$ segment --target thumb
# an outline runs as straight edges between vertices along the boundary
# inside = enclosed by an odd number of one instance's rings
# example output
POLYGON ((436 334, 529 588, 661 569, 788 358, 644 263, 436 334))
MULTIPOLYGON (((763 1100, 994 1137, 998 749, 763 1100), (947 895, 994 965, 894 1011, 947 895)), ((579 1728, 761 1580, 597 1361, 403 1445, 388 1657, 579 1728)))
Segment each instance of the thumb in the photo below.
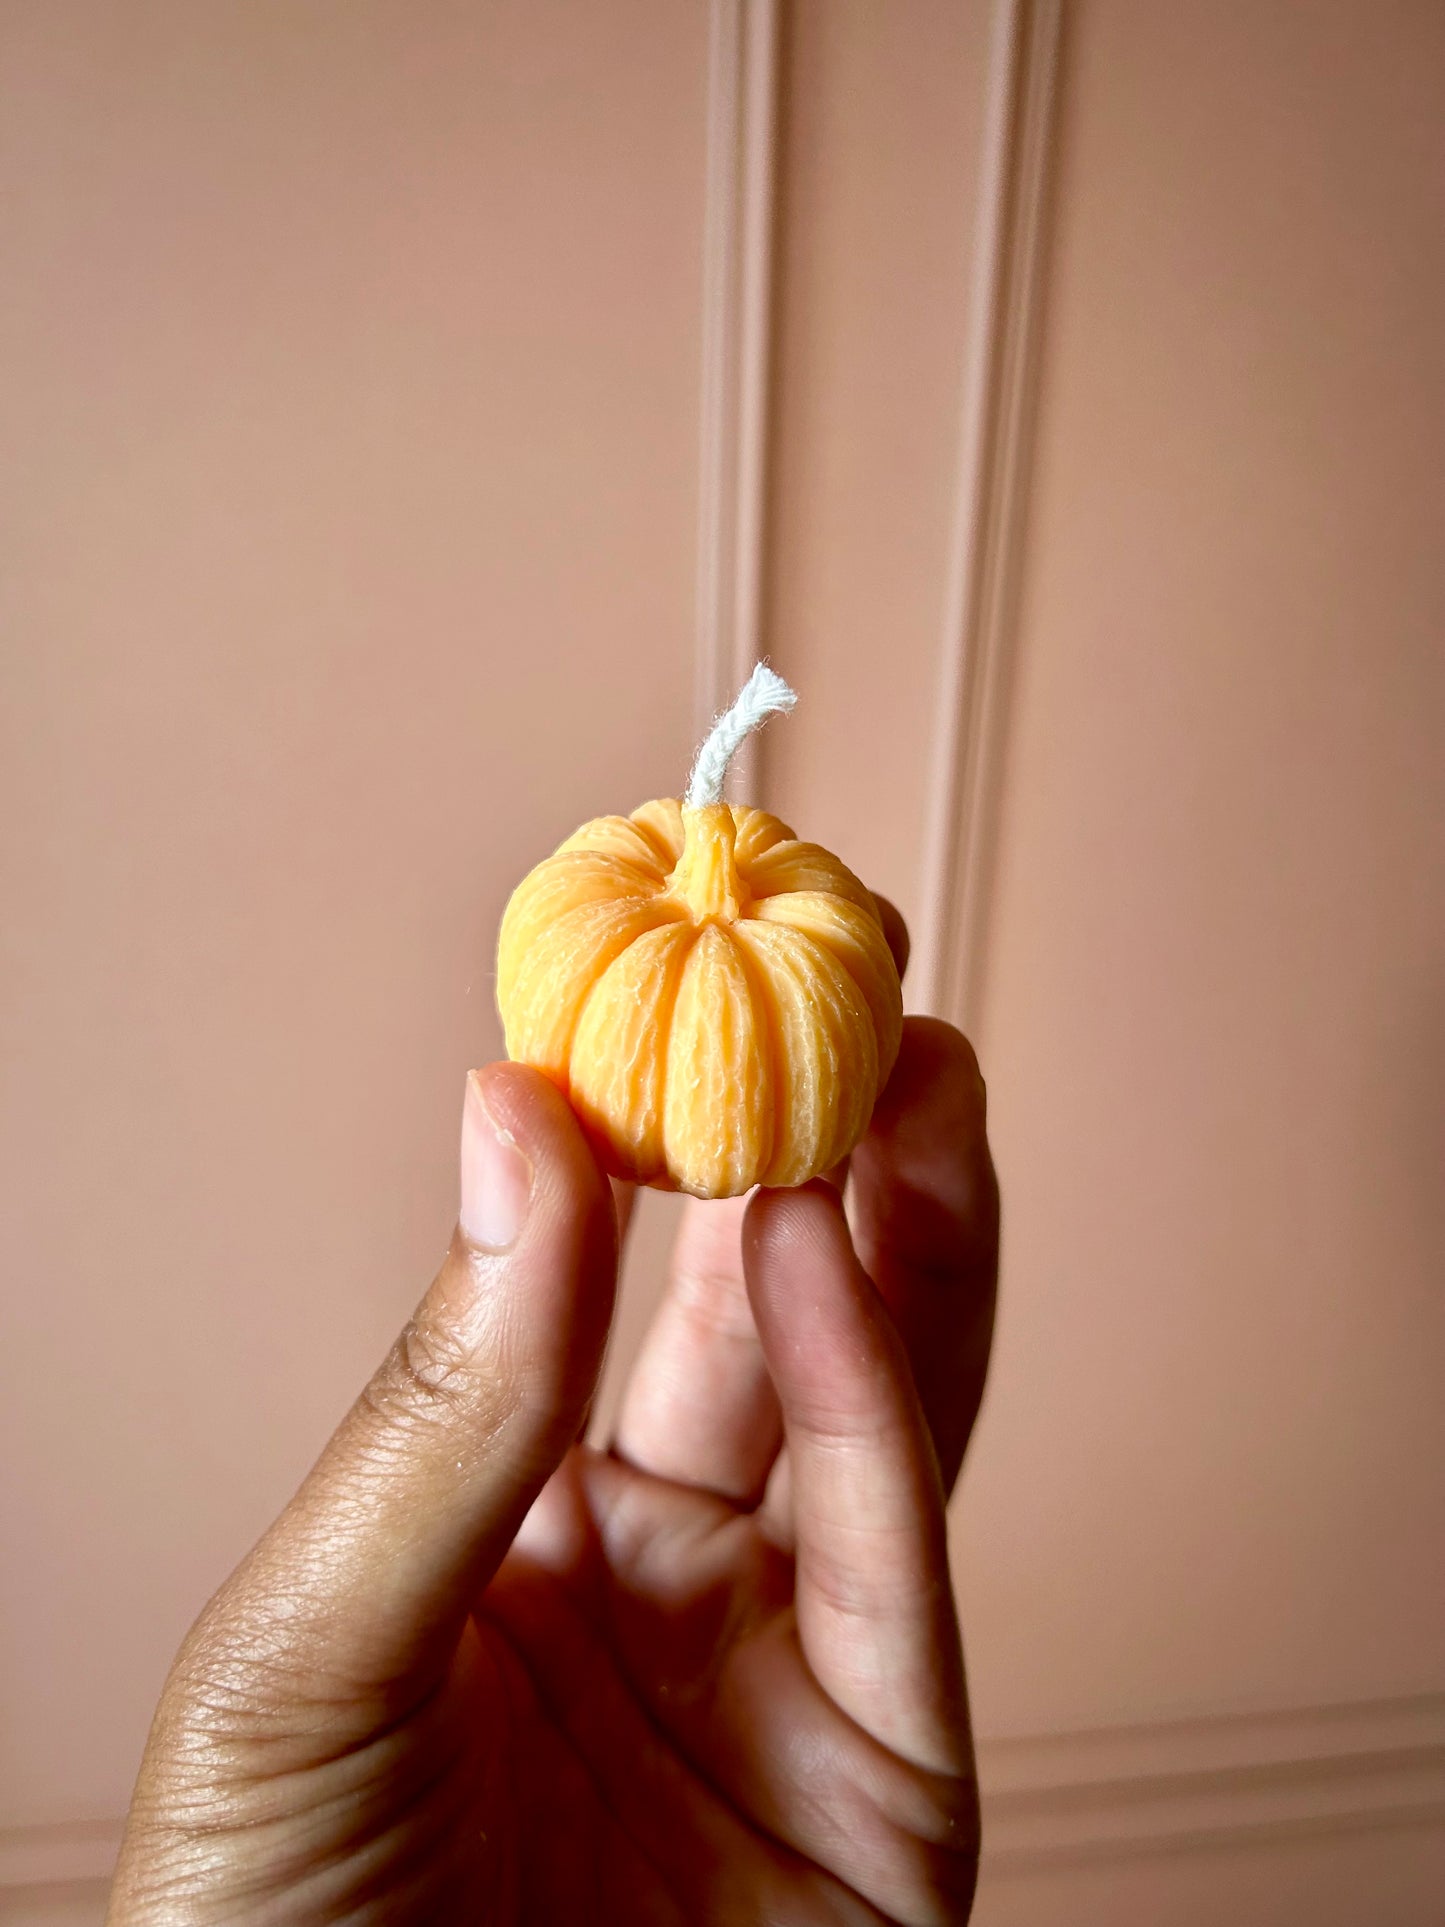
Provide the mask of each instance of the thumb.
POLYGON ((298 1494, 236 1577, 252 1611, 285 1613, 288 1645, 304 1642, 326 1674, 363 1688, 446 1668, 469 1607, 499 1564, 534 1498, 570 1446, 594 1388, 612 1311, 617 1261, 615 1217, 609 1189, 565 1100, 543 1076, 520 1065, 498 1064, 468 1077, 462 1128, 460 1221, 446 1260, 415 1314, 329 1444, 298 1494))

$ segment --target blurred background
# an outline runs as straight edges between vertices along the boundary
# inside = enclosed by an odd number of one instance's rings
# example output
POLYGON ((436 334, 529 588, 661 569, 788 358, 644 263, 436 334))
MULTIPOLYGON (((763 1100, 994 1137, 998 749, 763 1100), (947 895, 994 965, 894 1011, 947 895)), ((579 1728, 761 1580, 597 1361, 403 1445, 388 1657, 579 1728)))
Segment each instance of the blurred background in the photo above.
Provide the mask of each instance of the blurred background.
MULTIPOLYGON (((1445 379, 1445 11, 1431 0, 1073 0, 687 0, 4 0, 0 8, 0 927, 3 1220, 0 1920, 94 1927, 150 1709, 194 1611, 284 1500, 420 1293, 449 1237, 463 1072, 499 1052, 491 956, 511 885, 581 819, 680 790, 698 729, 761 649, 803 693, 750 772, 753 791, 901 903, 919 942, 910 1001, 966 1023, 983 1057, 1006 1208, 996 1368, 953 1521, 986 1799, 980 1924, 1437 1922, 1445 1905, 1445 379)), ((612 1368, 622 1365, 655 1288, 671 1207, 643 1212, 612 1368)))

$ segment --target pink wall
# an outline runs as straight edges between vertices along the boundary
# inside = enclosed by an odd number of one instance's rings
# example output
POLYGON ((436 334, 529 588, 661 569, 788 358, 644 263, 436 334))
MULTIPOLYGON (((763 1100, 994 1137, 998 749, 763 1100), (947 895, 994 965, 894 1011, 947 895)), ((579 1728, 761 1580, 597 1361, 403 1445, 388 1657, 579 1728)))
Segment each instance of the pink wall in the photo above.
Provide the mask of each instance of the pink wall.
POLYGON ((706 19, 678 7, 455 6, 59 5, 39 0, 4 10, 0 338, 4 847, 3 1137, 6 1308, 0 1455, 11 1472, 0 1588, 6 1664, 0 1689, 0 1828, 112 1816, 122 1809, 158 1683, 186 1621, 294 1482, 432 1272, 454 1214, 455 1138, 466 1067, 500 1048, 490 989, 495 926, 510 883, 583 816, 677 787, 689 759, 706 19))
MULTIPOLYGON (((0 1450, 10 1474, 0 1575, 0 1921, 90 1922, 150 1705, 181 1627, 291 1485, 427 1278, 449 1224, 462 1070, 498 1048, 489 984, 495 918, 515 876, 580 817, 678 787, 692 736, 707 10, 650 4, 132 5, 19 0, 0 19, 0 542, 1 1155, 5 1278, 0 1450)), ((1428 4, 1298 9, 1084 0, 1066 10, 1031 463, 1007 701, 994 720, 1003 779, 975 1002, 1008 1210, 1000 1350, 955 1534, 991 1823, 982 1926, 1434 1919, 1442 1870, 1442 1200, 1443 771, 1441 12, 1428 4)), ((799 0, 785 9, 765 636, 805 698, 764 759, 772 798, 919 914, 941 683, 965 314, 980 205, 989 26, 985 8, 799 0)), ((612 1377, 645 1317, 670 1213, 644 1211, 612 1377)))
POLYGON ((1011 1551, 1009 1596, 977 1606, 975 1638, 996 1639, 1007 1689, 991 1720, 1010 1729, 1233 1701, 1301 1703, 1408 1691, 1441 1660, 1439 1523, 1445 1514, 1445 1190, 1441 1186, 1440 1029, 1445 972, 1445 569, 1441 562, 1445 310, 1438 159, 1441 20, 1319 9, 1308 25, 1247 9, 1110 7, 1085 15, 1072 35, 1001 848, 980 1023, 1013 1215, 993 1427, 978 1462, 968 1525, 1011 1551), (1030 1389, 1043 1387, 1067 1455, 1020 1422, 1030 1389), (1112 1575, 1108 1613, 1093 1608, 1100 1571, 1112 1575))
POLYGON ((982 1730, 1009 1736, 1180 1716, 1195 1721, 1157 1770, 1187 1768, 1212 1716, 1263 1709, 1336 1708, 1291 1731, 1300 1804, 1262 1813, 1167 1877, 1003 1871, 985 1890, 982 1921, 1429 1920, 1445 1891, 1440 1772, 1415 1778, 1404 1749, 1439 1740, 1445 1665, 1445 1119, 1440 1100, 1445 1008, 1445 489, 1445 269, 1439 153, 1445 17, 1437 10, 1113 5, 1071 12, 1015 675, 979 1024, 1007 1205, 1007 1256, 994 1381, 959 1519, 961 1575, 982 1730), (1247 1829, 1323 1815, 1322 1833, 1346 1832, 1350 1802, 1314 1804, 1308 1762, 1377 1744, 1383 1777, 1357 1771, 1357 1799, 1435 1812, 1434 1829, 1329 1852, 1251 1842, 1247 1829))
POLYGON ((961 339, 975 226, 989 21, 987 9, 936 4, 908 6, 906 31, 890 9, 815 2, 788 9, 776 340, 777 365, 767 642, 807 698, 786 728, 763 742, 775 803, 893 898, 918 930, 925 883, 918 857, 937 699, 937 658, 957 447, 961 339))

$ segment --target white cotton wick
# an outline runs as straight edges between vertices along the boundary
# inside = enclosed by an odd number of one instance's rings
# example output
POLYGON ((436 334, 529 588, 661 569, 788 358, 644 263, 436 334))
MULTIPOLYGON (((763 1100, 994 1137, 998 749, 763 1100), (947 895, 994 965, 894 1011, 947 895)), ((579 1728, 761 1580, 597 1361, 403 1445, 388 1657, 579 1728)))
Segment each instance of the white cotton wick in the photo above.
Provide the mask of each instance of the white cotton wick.
POLYGON ((687 807, 693 808, 722 802, 728 764, 743 742, 773 714, 791 711, 798 699, 795 691, 772 669, 760 661, 730 708, 718 718, 695 759, 685 799, 687 807))

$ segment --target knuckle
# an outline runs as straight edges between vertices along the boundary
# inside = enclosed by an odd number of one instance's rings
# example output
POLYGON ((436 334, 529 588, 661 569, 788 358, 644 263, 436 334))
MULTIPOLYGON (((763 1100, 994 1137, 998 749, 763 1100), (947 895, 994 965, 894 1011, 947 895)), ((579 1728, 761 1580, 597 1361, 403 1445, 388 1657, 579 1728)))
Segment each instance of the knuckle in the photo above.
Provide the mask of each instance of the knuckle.
MULTIPOLYGON (((930 1769, 904 1759, 877 1741, 860 1754, 846 1780, 845 1811, 854 1885, 870 1899, 886 1906, 888 1920, 920 1927, 960 1927, 969 1917, 977 1880, 981 1835, 977 1779, 970 1767, 957 1772, 930 1769)), ((965 1726, 957 1735, 962 1757, 972 1754, 965 1726)))
POLYGON ((245 1568, 207 1605, 182 1644, 163 1693, 159 1717, 173 1765, 186 1764, 198 1785, 221 1786, 268 1765, 294 1741, 298 1720, 311 1725, 317 1694, 316 1672, 308 1656, 305 1601, 252 1584, 245 1568))
POLYGON ((932 1909, 932 1917, 944 1927, 954 1923, 959 1927, 969 1919, 974 1903, 979 1870, 980 1838, 977 1817, 970 1824, 961 1825, 957 1839, 920 1845, 921 1881, 932 1909))
POLYGON ((861 1573, 848 1563, 810 1551, 807 1561, 807 1585, 812 1598, 833 1616, 846 1620, 871 1622, 878 1608, 878 1585, 872 1576, 861 1573))
POLYGON ((892 1809, 883 1820, 893 1830, 900 1859, 908 1861, 913 1883, 921 1898, 920 1917, 941 1923, 965 1922, 969 1917, 977 1882, 981 1844, 981 1824, 978 1786, 974 1773, 940 1775, 914 1768, 905 1797, 891 1802, 892 1809))
POLYGON ((952 1085, 971 1108, 976 1108, 981 1116, 986 1110, 986 1083, 975 1049, 966 1035, 956 1027, 945 1023, 939 1026, 939 1053, 941 1063, 952 1085))
POLYGON ((214 1742, 253 1743, 278 1710, 289 1706, 295 1697, 296 1675, 285 1653, 268 1650, 270 1644, 258 1629, 250 1629, 243 1638, 212 1637, 186 1654, 176 1668, 171 1687, 173 1703, 191 1734, 214 1742))
POLYGON ((483 1368, 474 1349, 443 1323, 426 1314, 425 1307, 408 1322, 380 1370, 363 1393, 363 1402, 386 1430, 414 1431, 419 1428, 454 1428, 458 1423, 499 1425, 507 1415, 506 1375, 483 1368))
POLYGON ((808 1546, 804 1557, 806 1589, 810 1596, 836 1618, 873 1625, 925 1619, 934 1615, 939 1595, 949 1587, 946 1571, 938 1572, 920 1548, 918 1530, 911 1526, 847 1527, 834 1527, 838 1544, 832 1549, 815 1543, 808 1546))
POLYGON ((956 1026, 942 1019, 922 1017, 910 1020, 915 1047, 924 1054, 935 1074, 949 1089, 960 1097, 970 1111, 982 1116, 986 1108, 986 1084, 975 1049, 967 1036, 956 1026))
POLYGON ((419 1314, 407 1322, 398 1342, 395 1357, 397 1377, 413 1402, 424 1407, 439 1405, 451 1412, 466 1400, 474 1379, 469 1352, 450 1330, 419 1314))

